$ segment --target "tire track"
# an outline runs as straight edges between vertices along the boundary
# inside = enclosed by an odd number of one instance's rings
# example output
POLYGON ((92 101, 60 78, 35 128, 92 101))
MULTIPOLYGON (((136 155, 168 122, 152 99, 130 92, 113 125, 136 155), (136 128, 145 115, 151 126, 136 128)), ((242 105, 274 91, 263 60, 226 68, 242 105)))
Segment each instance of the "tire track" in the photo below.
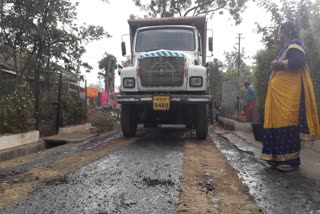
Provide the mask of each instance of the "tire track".
POLYGON ((227 214, 242 213, 260 213, 252 197, 249 193, 247 187, 242 184, 233 168, 229 165, 221 152, 216 147, 213 142, 209 140, 201 141, 197 139, 190 139, 185 143, 184 152, 183 177, 181 183, 181 188, 180 197, 177 209, 177 213, 222 213, 227 214))

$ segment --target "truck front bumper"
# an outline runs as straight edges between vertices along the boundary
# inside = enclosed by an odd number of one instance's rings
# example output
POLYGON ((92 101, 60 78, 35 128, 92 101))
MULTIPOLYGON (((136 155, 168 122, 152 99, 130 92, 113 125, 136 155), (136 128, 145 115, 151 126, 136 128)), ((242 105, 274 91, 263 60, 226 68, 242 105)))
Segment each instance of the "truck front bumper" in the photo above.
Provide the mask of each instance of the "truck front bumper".
MULTIPOLYGON (((210 95, 172 95, 160 94, 156 96, 162 96, 160 95, 166 96, 170 96, 170 101, 172 102, 189 104, 204 103, 209 103, 210 99, 210 95)), ((121 104, 143 104, 152 103, 153 101, 153 96, 155 95, 118 95, 117 98, 117 102, 121 104)))

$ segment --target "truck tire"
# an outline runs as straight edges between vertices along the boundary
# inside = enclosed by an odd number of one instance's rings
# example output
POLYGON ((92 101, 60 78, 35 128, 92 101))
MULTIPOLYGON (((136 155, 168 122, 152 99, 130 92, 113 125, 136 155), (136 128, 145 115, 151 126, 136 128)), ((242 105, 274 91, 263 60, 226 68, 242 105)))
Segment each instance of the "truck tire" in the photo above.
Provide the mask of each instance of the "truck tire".
POLYGON ((126 138, 130 138, 135 136, 136 135, 137 127, 137 123, 135 118, 135 114, 133 109, 132 106, 124 104, 123 104, 121 108, 121 127, 123 134, 126 138))
POLYGON ((196 116, 195 120, 196 136, 200 139, 205 139, 207 138, 208 130, 208 117, 207 104, 200 104, 196 106, 196 112, 195 116, 196 116))

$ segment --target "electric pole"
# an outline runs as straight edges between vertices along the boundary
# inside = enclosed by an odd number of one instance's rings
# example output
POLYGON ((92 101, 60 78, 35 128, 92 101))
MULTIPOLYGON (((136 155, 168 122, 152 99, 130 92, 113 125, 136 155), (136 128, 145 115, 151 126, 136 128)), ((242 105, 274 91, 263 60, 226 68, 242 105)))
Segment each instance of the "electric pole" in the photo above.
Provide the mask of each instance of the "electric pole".
POLYGON ((240 76, 240 72, 241 56, 241 39, 244 39, 240 36, 243 35, 239 33, 238 36, 238 44, 237 42, 238 46, 238 50, 237 65, 238 77, 240 76))
POLYGON ((238 98, 238 112, 240 115, 241 109, 241 101, 240 96, 241 98, 241 92, 240 88, 241 86, 240 73, 241 57, 241 39, 244 39, 240 36, 243 35, 239 33, 237 38, 238 40, 238 51, 237 64, 238 80, 238 85, 239 89, 238 93, 239 92, 238 96, 237 100, 238 98))

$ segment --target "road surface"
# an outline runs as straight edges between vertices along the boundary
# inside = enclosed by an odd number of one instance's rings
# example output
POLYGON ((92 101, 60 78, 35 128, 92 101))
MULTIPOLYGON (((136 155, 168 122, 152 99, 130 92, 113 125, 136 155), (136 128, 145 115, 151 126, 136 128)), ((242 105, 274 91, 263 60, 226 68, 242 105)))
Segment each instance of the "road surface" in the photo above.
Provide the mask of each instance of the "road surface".
POLYGON ((240 148, 234 142, 238 139, 231 133, 227 135, 216 133, 212 127, 207 140, 202 141, 197 139, 191 131, 166 129, 152 129, 139 130, 137 137, 130 139, 123 138, 121 134, 116 132, 110 136, 77 144, 68 144, 50 149, 39 153, 0 163, 0 213, 300 213, 316 213, 320 208, 320 185, 316 182, 299 175, 299 171, 290 173, 281 173, 271 168, 259 160, 254 153, 240 148))

